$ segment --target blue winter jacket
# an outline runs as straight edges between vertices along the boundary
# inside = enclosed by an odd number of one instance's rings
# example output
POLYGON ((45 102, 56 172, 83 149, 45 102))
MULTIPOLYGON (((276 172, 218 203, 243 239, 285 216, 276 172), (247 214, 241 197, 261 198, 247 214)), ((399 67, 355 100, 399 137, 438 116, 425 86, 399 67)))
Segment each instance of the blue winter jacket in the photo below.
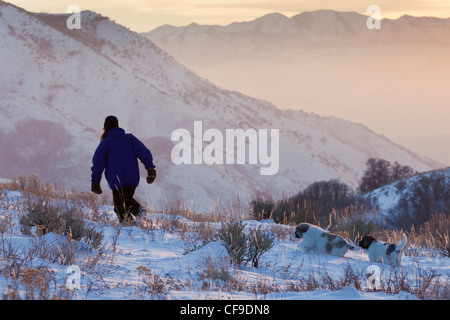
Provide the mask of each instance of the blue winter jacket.
POLYGON ((131 134, 126 134, 124 130, 116 127, 109 130, 97 148, 93 157, 93 165, 91 169, 92 173, 91 183, 100 183, 103 172, 105 170, 105 176, 111 189, 113 190, 120 189, 127 186, 138 186, 140 178, 139 173, 138 159, 143 163, 146 169, 151 168, 155 168, 152 155, 150 151, 144 144, 131 134))

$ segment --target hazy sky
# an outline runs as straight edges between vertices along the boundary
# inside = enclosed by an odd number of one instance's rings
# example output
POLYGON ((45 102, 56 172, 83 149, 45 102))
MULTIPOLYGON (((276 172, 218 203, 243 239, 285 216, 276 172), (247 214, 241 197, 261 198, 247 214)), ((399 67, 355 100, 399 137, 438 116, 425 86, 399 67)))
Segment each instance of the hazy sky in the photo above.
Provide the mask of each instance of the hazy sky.
POLYGON ((123 25, 127 26, 134 31, 143 32, 150 31, 159 26, 166 24, 170 24, 178 26, 185 25, 195 22, 201 24, 215 24, 224 25, 237 21, 245 21, 252 20, 265 14, 273 12, 279 12, 289 17, 302 12, 323 9, 331 9, 341 11, 355 11, 364 14, 369 5, 376 4, 381 8, 382 18, 396 18, 405 14, 416 16, 423 16, 450 17, 450 0, 344 0, 340 1, 332 0, 125 0, 5 0, 29 11, 40 12, 61 13, 66 12, 67 6, 76 5, 82 10, 91 10, 108 17, 123 25))

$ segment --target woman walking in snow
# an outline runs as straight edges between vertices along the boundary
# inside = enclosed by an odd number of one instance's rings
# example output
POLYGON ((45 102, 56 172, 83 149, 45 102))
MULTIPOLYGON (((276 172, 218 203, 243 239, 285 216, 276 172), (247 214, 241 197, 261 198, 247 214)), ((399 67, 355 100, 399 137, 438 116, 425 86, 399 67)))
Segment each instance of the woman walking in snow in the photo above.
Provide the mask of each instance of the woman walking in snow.
POLYGON ((138 159, 143 163, 148 173, 147 179, 147 183, 152 184, 156 178, 156 172, 151 152, 144 144, 131 134, 126 134, 124 130, 119 127, 118 119, 114 116, 109 116, 105 119, 104 126, 104 133, 102 134, 101 141, 94 154, 92 162, 91 191, 97 194, 102 194, 102 190, 100 184, 101 178, 104 170, 106 179, 113 193, 114 209, 118 217, 121 224, 129 224, 133 219, 131 215, 140 220, 146 214, 146 210, 133 198, 136 189, 139 183, 139 172, 138 159))

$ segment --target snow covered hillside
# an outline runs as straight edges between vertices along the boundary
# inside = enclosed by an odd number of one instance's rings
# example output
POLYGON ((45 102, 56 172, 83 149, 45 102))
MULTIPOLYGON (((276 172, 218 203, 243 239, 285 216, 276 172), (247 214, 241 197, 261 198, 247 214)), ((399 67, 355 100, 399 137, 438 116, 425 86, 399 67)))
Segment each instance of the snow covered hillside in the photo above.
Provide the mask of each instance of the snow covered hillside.
POLYGON ((367 268, 375 263, 368 262, 367 253, 359 248, 348 253, 342 258, 308 252, 299 240, 292 238, 293 226, 275 224, 269 220, 257 221, 249 220, 243 221, 246 234, 260 227, 265 239, 272 239, 272 246, 260 258, 258 267, 253 267, 249 264, 232 265, 224 242, 217 238, 217 230, 230 221, 220 217, 199 220, 194 216, 152 213, 143 227, 118 225, 113 208, 108 206, 92 206, 85 196, 54 198, 4 189, 0 194, 0 292, 4 299, 41 299, 60 298, 78 300, 123 300, 127 299, 216 300, 324 300, 363 300, 367 299, 384 300, 439 298, 448 298, 450 269, 447 257, 442 257, 434 248, 415 248, 411 243, 403 258, 403 268, 396 268, 376 263, 379 268, 381 277, 379 290, 374 291, 372 285, 367 282, 367 268), (102 234, 101 242, 96 244, 83 240, 75 240, 75 233, 70 232, 65 235, 55 232, 42 233, 44 229, 38 226, 24 231, 25 217, 33 210, 29 204, 38 199, 49 201, 66 201, 70 199, 68 208, 77 209, 86 226, 102 234))
POLYGON ((397 226, 409 228, 413 225, 417 228, 430 219, 433 214, 448 214, 450 211, 450 167, 442 170, 437 170, 419 174, 383 186, 365 194, 361 195, 362 200, 376 210, 378 217, 387 220, 397 226))
MULTIPOLYGON (((228 207, 231 200, 238 198, 245 207, 254 192, 268 192, 275 198, 295 193, 315 181, 336 178, 353 186, 357 185, 368 157, 382 158, 424 171, 441 167, 439 163, 409 151, 393 143, 362 125, 335 118, 327 118, 296 111, 282 111, 267 102, 222 89, 193 73, 147 39, 96 13, 87 10, 81 13, 81 30, 69 30, 66 26, 67 15, 32 13, 0 1, 0 119, 1 148, 0 161, 1 178, 11 178, 21 174, 37 174, 43 181, 89 191, 91 158, 98 143, 104 118, 112 113, 118 117, 122 128, 140 138, 152 151, 159 176, 154 185, 138 188, 141 199, 151 207, 161 208, 177 200, 198 211, 212 211, 228 207), (192 135, 195 120, 202 121, 204 130, 214 128, 223 132, 227 129, 279 129, 280 165, 278 173, 273 176, 260 176, 260 165, 173 165, 171 158, 172 147, 171 134, 178 128, 188 129, 192 135)), ((108 190, 104 179, 103 189, 108 190)))

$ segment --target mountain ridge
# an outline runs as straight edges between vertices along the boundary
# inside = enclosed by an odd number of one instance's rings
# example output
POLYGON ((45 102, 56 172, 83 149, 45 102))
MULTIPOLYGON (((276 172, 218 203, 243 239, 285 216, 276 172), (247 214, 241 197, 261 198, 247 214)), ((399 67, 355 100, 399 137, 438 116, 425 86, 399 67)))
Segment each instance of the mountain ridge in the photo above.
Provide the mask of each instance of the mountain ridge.
POLYGON ((165 26, 143 34, 182 63, 219 86, 264 99, 283 109, 305 110, 324 115, 336 116, 364 124, 377 132, 381 132, 397 143, 437 159, 446 164, 450 163, 449 154, 439 147, 447 142, 450 133, 444 120, 448 117, 448 76, 450 65, 446 57, 450 54, 450 18, 414 17, 406 15, 396 19, 382 18, 380 30, 367 28, 368 16, 353 12, 341 12, 330 10, 320 10, 297 14, 289 18, 278 14, 264 16, 252 21, 232 23, 226 26, 202 26, 197 24, 195 28, 165 26), (429 105, 429 110, 424 111, 424 105, 429 105), (427 127, 418 132, 417 127, 427 127), (422 112, 420 117, 415 115, 422 112))
MULTIPOLYGON (((287 27, 295 27, 296 30, 291 29, 288 35, 293 36, 306 36, 308 31, 312 31, 313 27, 323 31, 336 26, 337 21, 343 29, 354 34, 361 34, 365 36, 375 33, 368 29, 366 24, 369 16, 352 11, 339 11, 327 9, 312 11, 307 11, 294 15, 290 18, 278 12, 269 13, 253 20, 235 22, 225 25, 201 25, 197 23, 192 23, 186 26, 174 26, 169 24, 163 25, 147 32, 140 33, 149 38, 158 39, 158 32, 165 36, 172 36, 171 33, 194 31, 201 31, 213 35, 221 32, 226 33, 248 31, 259 31, 262 33, 273 33, 274 30, 269 28, 272 25, 283 24, 287 27)), ((383 29, 390 29, 399 24, 407 24, 415 29, 420 29, 421 26, 433 27, 438 26, 450 26, 450 18, 424 17, 417 17, 408 15, 404 15, 396 19, 388 18, 383 18, 380 20, 383 27, 378 33, 384 34, 383 29)), ((278 30, 285 32, 290 30, 282 28, 278 30)), ((442 39, 447 38, 442 35, 442 39)), ((372 42, 374 37, 370 37, 372 42)))

